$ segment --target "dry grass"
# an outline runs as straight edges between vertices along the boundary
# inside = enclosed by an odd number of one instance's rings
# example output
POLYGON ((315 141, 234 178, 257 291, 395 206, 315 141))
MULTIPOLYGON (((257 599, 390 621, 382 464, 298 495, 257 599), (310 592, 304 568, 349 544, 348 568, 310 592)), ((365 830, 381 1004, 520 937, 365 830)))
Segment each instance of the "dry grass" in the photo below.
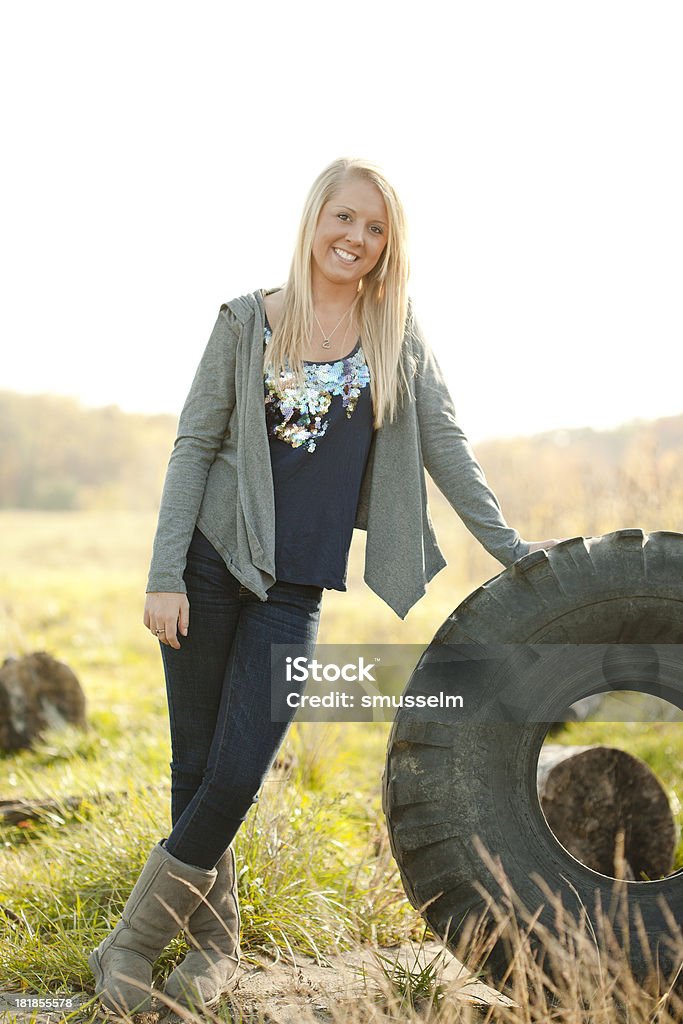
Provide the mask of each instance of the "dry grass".
MULTIPOLYGON (((145 514, 0 512, 1 653, 47 649, 76 669, 88 699, 89 734, 49 733, 32 749, 3 758, 0 798, 43 797, 121 789, 129 794, 119 802, 56 815, 42 824, 3 830, 0 857, 0 900, 22 923, 0 913, 0 988, 70 992, 92 985, 85 957, 115 921, 146 854, 168 823, 168 725, 159 653, 141 623, 145 576, 155 517, 145 514)), ((281 956, 316 951, 321 955, 421 937, 425 925, 406 901, 389 849, 379 793, 389 723, 300 724, 290 732, 287 749, 295 755, 295 774, 271 789, 239 834, 240 891, 245 907, 243 940, 248 955, 276 948, 281 956)), ((668 979, 654 975, 643 984, 632 977, 624 952, 599 922, 574 921, 557 905, 558 935, 542 934, 511 894, 488 911, 511 938, 509 992, 515 1005, 477 1006, 462 1002, 463 979, 445 978, 437 966, 378 963, 377 986, 354 1006, 330 1003, 327 1018, 302 1005, 296 1021, 397 1021, 530 1022, 664 1024, 683 1021, 681 998, 668 979), (538 952, 538 939, 554 956, 555 969, 538 952)), ((362 535, 355 539, 348 594, 327 594, 319 642, 427 644, 445 617, 472 588, 501 568, 467 539, 452 512, 436 503, 434 520, 451 566, 435 580, 426 596, 403 623, 362 585, 362 535)), ((680 779, 681 745, 672 732, 649 731, 639 752, 631 735, 621 744, 612 727, 612 740, 669 772, 665 782, 672 792, 680 779)), ((482 920, 469 922, 459 937, 458 956, 476 971, 490 951, 491 935, 482 920)), ((259 1009, 232 1001, 203 1020, 266 1020, 259 1009)), ((176 939, 158 966, 164 974, 185 947, 176 939)), ((679 922, 670 923, 673 958, 682 959, 679 922)), ((71 1017, 82 1022, 98 1019, 96 1004, 71 1017)), ((573 726, 569 741, 582 743, 582 726, 573 726)))

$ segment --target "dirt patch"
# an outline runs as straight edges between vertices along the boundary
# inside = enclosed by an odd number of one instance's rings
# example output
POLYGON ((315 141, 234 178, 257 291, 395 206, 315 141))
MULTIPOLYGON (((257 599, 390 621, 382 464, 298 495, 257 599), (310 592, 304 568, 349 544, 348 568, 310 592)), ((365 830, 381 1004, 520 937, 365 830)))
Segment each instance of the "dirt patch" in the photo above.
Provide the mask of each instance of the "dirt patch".
MULTIPOLYGON (((225 1000, 226 1008, 234 1007, 236 1020, 284 1024, 329 1023, 352 1017, 362 1020, 362 1004, 380 997, 386 986, 382 969, 398 976, 404 971, 414 973, 434 961, 436 982, 450 999, 476 1006, 513 1005, 507 997, 479 981, 468 980, 468 971, 436 941, 422 944, 410 943, 389 947, 361 947, 352 951, 317 959, 297 953, 293 959, 270 959, 264 955, 251 956, 241 964, 235 986, 225 1000)), ((18 1009, 14 1001, 18 994, 0 993, 0 1022, 33 1022, 37 1024, 56 1024, 68 1015, 62 1010, 36 1014, 36 1009, 18 1009)), ((168 1011, 161 1000, 156 999, 154 1013, 135 1015, 136 1024, 176 1024, 190 1019, 190 1014, 178 1015, 168 1011)), ((93 999, 86 992, 71 995, 75 1009, 93 999)), ((221 1005, 205 1016, 213 1020, 213 1012, 222 1020, 231 1019, 221 1005)), ((75 1024, 86 1017, 86 1011, 69 1017, 75 1024)), ((111 1021, 112 1017, 103 1013, 99 1019, 111 1021)), ((21 998, 26 999, 31 993, 21 993, 21 998)), ((86 1018, 92 1019, 92 1008, 86 1018)))

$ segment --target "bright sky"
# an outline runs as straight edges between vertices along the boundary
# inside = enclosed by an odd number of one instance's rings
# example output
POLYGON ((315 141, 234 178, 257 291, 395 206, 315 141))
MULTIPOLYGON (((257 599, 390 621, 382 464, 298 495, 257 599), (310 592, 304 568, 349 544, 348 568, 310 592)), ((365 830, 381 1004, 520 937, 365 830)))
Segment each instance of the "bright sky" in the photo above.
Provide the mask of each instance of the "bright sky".
POLYGON ((73 395, 88 405, 116 404, 127 410, 178 413, 223 300, 284 281, 305 194, 321 167, 340 155, 362 155, 382 165, 404 199, 411 229, 411 290, 420 319, 450 383, 462 425, 473 440, 571 426, 612 426, 624 421, 681 413, 683 237, 683 8, 678 2, 617 0, 438 2, 261 3, 250 7, 205 0, 190 4, 121 0, 115 3, 40 0, 4 6, 0 59, 3 111, 2 388, 73 395))

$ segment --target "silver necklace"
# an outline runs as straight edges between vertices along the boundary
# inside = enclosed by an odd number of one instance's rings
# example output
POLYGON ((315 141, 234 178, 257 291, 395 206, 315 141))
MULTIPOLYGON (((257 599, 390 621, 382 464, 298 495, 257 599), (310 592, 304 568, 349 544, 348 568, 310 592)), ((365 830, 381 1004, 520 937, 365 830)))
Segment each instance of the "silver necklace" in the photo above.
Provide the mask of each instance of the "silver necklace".
POLYGON ((315 311, 313 307, 314 316, 323 337, 323 339, 321 343, 323 348, 327 349, 330 347, 332 335, 334 334, 344 319, 355 305, 356 300, 355 298, 351 305, 343 315, 338 323, 328 336, 326 336, 315 311))

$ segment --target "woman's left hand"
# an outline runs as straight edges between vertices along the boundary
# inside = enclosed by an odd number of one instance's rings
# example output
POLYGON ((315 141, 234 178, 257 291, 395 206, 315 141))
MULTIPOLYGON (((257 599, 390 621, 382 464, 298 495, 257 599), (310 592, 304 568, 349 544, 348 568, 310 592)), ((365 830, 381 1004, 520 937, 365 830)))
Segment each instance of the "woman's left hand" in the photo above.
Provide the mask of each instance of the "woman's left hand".
POLYGON ((529 542, 529 553, 539 550, 547 550, 569 538, 561 538, 559 539, 550 539, 542 541, 533 542, 529 542))

